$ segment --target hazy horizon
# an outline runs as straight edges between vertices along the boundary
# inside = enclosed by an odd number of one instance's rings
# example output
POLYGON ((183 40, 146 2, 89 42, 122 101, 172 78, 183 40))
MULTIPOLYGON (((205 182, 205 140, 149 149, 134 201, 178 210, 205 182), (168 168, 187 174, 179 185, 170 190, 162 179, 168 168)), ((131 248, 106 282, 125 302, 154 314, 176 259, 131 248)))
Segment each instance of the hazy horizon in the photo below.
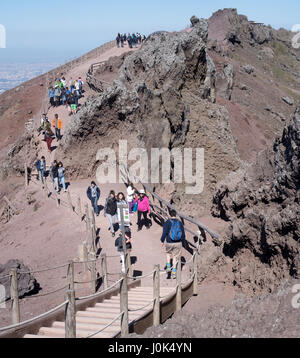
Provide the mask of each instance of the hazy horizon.
POLYGON ((225 8, 237 8, 239 14, 246 15, 249 20, 258 21, 276 28, 283 27, 290 30, 294 24, 300 23, 300 3, 293 0, 285 1, 249 1, 228 1, 216 0, 212 5, 195 0, 180 1, 176 0, 167 0, 163 2, 156 0, 146 3, 135 0, 131 0, 125 4, 119 0, 109 3, 93 0, 87 0, 83 3, 75 0, 67 0, 63 2, 56 0, 52 0, 51 4, 29 0, 25 2, 18 0, 13 0, 0 5, 0 23, 6 27, 7 49, 0 49, 0 63, 63 63, 71 58, 78 57, 107 42, 115 39, 117 32, 139 32, 146 35, 158 30, 177 31, 186 28, 192 15, 205 18, 209 18, 215 11, 225 8))

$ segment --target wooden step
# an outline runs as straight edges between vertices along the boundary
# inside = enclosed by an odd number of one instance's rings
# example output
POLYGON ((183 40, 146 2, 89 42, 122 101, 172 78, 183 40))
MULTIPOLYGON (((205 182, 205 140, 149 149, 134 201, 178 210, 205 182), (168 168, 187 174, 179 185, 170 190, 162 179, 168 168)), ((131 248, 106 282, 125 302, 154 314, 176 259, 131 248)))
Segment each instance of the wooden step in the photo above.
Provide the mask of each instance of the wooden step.
MULTIPOLYGON (((77 330, 81 331, 84 330, 91 331, 91 333, 96 332, 102 328, 104 328, 109 322, 107 324, 103 324, 83 323, 77 323, 76 321, 76 332, 77 330)), ((106 328, 104 332, 110 332, 114 333, 115 332, 117 333, 120 329, 120 321, 118 326, 110 326, 106 328)), ((53 323, 52 327, 55 328, 60 328, 64 329, 66 323, 57 321, 53 323)))
MULTIPOLYGON (((57 338, 65 338, 65 329, 63 328, 43 327, 42 327, 39 332, 39 335, 43 335, 50 336, 57 338)), ((76 337, 80 338, 84 338, 91 334, 92 332, 85 330, 76 330, 76 337)), ((96 337, 94 338, 110 338, 115 334, 113 334, 103 332, 94 336, 96 337)))
MULTIPOLYGON (((92 312, 81 311, 83 312, 78 312, 76 315, 76 319, 82 318, 85 319, 91 318, 96 320, 99 319, 112 320, 117 316, 118 316, 120 312, 112 313, 106 312, 106 315, 105 313, 96 311, 92 312)), ((135 318, 141 315, 143 313, 141 310, 141 313, 135 312, 129 312, 129 317, 131 318, 135 318)))

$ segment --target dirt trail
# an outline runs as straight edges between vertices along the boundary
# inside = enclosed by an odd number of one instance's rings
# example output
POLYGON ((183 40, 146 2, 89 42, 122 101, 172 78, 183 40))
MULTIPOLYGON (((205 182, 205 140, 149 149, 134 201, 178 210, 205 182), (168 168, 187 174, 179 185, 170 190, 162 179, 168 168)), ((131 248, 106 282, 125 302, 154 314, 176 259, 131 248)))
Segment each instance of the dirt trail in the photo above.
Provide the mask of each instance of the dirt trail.
MULTIPOLYGON (((80 221, 78 216, 69 209, 67 203, 67 193, 61 192, 60 196, 62 205, 57 209, 53 194, 48 200, 41 189, 40 182, 30 182, 29 190, 37 202, 29 207, 25 200, 25 194, 23 189, 19 190, 15 199, 16 206, 21 210, 21 214, 15 217, 0 231, 1 253, 1 263, 13 258, 20 259, 33 270, 56 266, 78 258, 78 247, 87 237, 85 223, 80 221)), ((163 229, 153 221, 153 225, 149 231, 144 228, 141 232, 137 232, 137 218, 135 213, 131 219, 132 243, 132 255, 134 275, 145 275, 152 271, 155 264, 159 264, 162 270, 165 265, 165 255, 161 247, 160 238, 163 229)), ((114 244, 115 240, 108 229, 109 225, 108 220, 104 217, 102 208, 100 215, 96 219, 96 225, 99 230, 101 249, 98 253, 105 253, 109 256, 108 261, 109 285, 118 280, 121 268, 120 259, 114 244)), ((48 296, 26 298, 21 300, 21 319, 24 320, 42 313, 61 303, 64 297, 64 289, 48 296)), ((35 275, 42 288, 39 294, 47 293, 62 287, 66 284, 66 267, 58 270, 40 273, 35 275)), ((67 81, 81 77, 85 80, 85 75, 90 65, 96 61, 103 61, 128 51, 128 46, 122 48, 113 48, 101 55, 97 60, 93 59, 79 66, 64 74, 67 81)), ((71 181, 69 188, 73 204, 77 207, 77 199, 80 195, 82 210, 89 201, 86 195, 86 191, 90 183, 91 179, 71 181)), ((110 190, 126 193, 126 187, 122 184, 106 184, 100 185, 101 193, 99 203, 103 208, 110 190)), ((56 112, 63 121, 62 135, 67 124, 74 117, 69 115, 65 106, 49 109, 48 116, 51 123, 56 112)), ((44 155, 48 165, 54 160, 55 150, 49 155, 45 142, 40 142, 39 158, 44 155)), ((88 277, 84 272, 81 264, 75 264, 76 280, 86 281, 88 277)), ((7 304, 7 309, 1 312, 0 326, 10 325, 10 312, 7 304)), ((167 279, 166 273, 161 273, 161 286, 176 287, 176 281, 167 279)), ((89 285, 76 285, 76 295, 82 295, 91 292, 89 285)), ((219 231, 218 223, 207 217, 202 219, 204 224, 209 224, 212 229, 219 231)), ((84 84, 84 96, 78 103, 83 104, 85 100, 90 94, 95 94, 84 84)), ((189 264, 183 267, 182 277, 184 282, 189 278, 189 264)), ((189 261, 192 255, 184 249, 182 253, 183 260, 189 261)), ((152 277, 141 280, 143 285, 152 286, 152 277)), ((52 144, 53 148, 59 144, 55 139, 52 144)), ((101 272, 100 261, 97 265, 98 272, 101 272)), ((215 297, 215 293, 209 292, 208 296, 215 297)), ((53 191, 52 184, 48 182, 49 188, 53 191)), ((69 181, 67 172, 65 182, 69 181)), ((199 302, 194 301, 197 307, 199 302)), ((40 117, 35 119, 40 122, 40 117)), ((202 307, 206 307, 207 303, 202 307)))

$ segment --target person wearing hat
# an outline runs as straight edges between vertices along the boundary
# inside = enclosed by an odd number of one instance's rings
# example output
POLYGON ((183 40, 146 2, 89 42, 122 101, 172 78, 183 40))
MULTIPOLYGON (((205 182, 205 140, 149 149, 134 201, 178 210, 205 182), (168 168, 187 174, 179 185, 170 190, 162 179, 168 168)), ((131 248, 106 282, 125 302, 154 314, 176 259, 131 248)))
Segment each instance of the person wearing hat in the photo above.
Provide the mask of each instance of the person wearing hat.
POLYGON ((147 214, 149 214, 152 212, 151 211, 148 198, 145 193, 145 191, 146 190, 142 189, 139 191, 139 195, 138 197, 135 201, 135 203, 138 203, 138 231, 141 231, 144 223, 146 227, 148 229, 150 229, 149 218, 148 220, 147 214), (142 221, 142 217, 143 215, 143 219, 142 221))

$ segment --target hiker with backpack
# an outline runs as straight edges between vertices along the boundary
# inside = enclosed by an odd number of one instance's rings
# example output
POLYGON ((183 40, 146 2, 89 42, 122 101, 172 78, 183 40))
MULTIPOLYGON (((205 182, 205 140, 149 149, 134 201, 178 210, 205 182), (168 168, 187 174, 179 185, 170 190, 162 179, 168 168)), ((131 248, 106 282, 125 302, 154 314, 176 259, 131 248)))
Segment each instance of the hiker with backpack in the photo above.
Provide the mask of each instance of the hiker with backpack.
POLYGON ((99 188, 93 180, 91 183, 91 184, 87 190, 87 196, 91 202, 93 208, 96 215, 97 216, 99 216, 99 212, 98 201, 100 197, 101 193, 101 192, 99 188))
MULTIPOLYGON (((122 233, 121 232, 119 236, 115 241, 115 245, 117 248, 117 250, 120 254, 122 268, 121 269, 124 274, 126 273, 125 264, 125 253, 123 247, 122 233)), ((132 249, 131 238, 131 233, 129 229, 125 230, 126 249, 128 253, 130 253, 132 249)))
POLYGON ((182 244, 185 239, 185 232, 184 227, 181 221, 176 218, 176 210, 170 210, 171 219, 166 221, 163 227, 163 233, 161 238, 162 246, 165 250, 167 262, 166 269, 167 273, 171 272, 173 278, 176 278, 176 265, 179 260, 181 265, 181 258, 182 244), (173 261, 173 268, 171 268, 171 257, 173 261))
POLYGON ((111 230, 112 236, 113 237, 115 237, 114 223, 115 225, 117 221, 117 200, 115 194, 116 193, 112 190, 106 200, 104 210, 104 216, 108 218, 110 225, 109 230, 111 230))
POLYGON ((37 179, 39 182, 39 177, 41 174, 41 180, 44 185, 44 179, 45 175, 46 165, 45 157, 43 156, 42 155, 41 159, 38 159, 35 164, 35 166, 37 170, 38 174, 37 175, 37 179))
POLYGON ((138 212, 138 230, 136 231, 141 231, 144 223, 147 229, 150 229, 150 223, 147 214, 150 214, 151 212, 149 201, 148 197, 146 196, 145 191, 144 189, 143 189, 139 191, 139 195, 137 199, 135 200, 134 204, 138 204, 137 210, 138 212), (143 215, 143 219, 142 221, 142 217, 143 215))

